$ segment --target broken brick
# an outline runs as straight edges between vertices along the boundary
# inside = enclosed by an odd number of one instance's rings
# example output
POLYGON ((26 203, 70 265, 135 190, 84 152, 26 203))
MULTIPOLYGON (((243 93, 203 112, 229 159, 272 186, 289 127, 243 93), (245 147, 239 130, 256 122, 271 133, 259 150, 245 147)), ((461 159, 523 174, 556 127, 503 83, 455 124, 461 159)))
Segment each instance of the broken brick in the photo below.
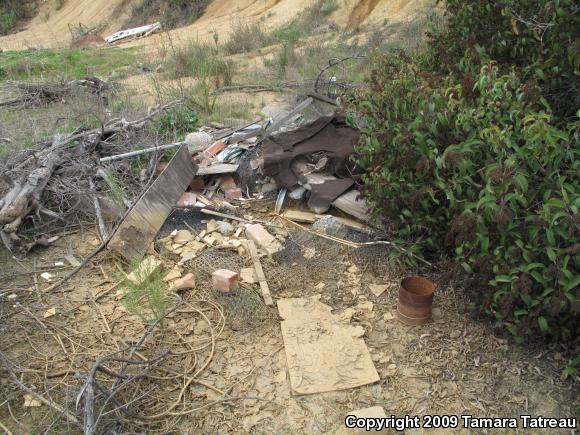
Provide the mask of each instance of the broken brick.
POLYGON ((220 178, 220 186, 224 189, 230 189, 238 187, 234 179, 231 175, 222 175, 220 178))
POLYGON ((242 197, 242 192, 240 188, 229 188, 231 189, 226 189, 224 193, 225 193, 226 198, 231 200, 232 199, 241 199, 242 197))
POLYGON ((174 281, 173 285, 174 289, 179 290, 191 289, 195 287, 195 277, 193 273, 189 273, 184 276, 174 281))
POLYGON ((213 272, 212 277, 213 285, 214 289, 226 293, 237 290, 238 286, 238 282, 239 274, 235 272, 225 269, 221 269, 213 272))
POLYGON ((225 149, 225 144, 224 142, 220 140, 215 142, 204 151, 203 150, 202 157, 205 159, 212 159, 220 152, 224 149, 225 149))
POLYGON ((191 207, 195 205, 197 200, 197 198, 195 194, 190 192, 185 192, 181 197, 179 201, 178 202, 178 207, 191 207))
POLYGON ((199 190, 203 190, 205 186, 205 182, 202 176, 197 176, 191 181, 190 186, 191 190, 195 191, 199 190))

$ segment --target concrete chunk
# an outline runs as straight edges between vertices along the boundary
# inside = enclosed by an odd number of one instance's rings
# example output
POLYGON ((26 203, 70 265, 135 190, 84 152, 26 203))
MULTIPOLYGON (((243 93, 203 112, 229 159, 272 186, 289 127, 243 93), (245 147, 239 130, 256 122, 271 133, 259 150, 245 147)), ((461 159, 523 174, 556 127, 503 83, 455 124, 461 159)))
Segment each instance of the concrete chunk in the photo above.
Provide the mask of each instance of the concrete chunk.
POLYGON ((246 237, 251 240, 260 248, 264 250, 269 254, 273 254, 277 252, 281 249, 281 245, 279 241, 273 236, 260 224, 254 224, 246 227, 246 237))

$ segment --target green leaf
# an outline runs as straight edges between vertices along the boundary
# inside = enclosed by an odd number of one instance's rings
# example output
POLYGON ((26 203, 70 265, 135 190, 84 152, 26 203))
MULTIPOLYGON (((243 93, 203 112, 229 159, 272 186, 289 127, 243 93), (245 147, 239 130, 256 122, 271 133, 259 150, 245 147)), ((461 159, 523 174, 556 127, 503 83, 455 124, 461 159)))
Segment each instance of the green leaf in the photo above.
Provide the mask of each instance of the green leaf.
POLYGON ((576 275, 569 283, 564 286, 563 291, 566 292, 567 292, 579 286, 580 286, 580 275, 576 275))
POLYGON ((550 330, 547 320, 542 316, 541 315, 538 319, 538 323, 542 331, 547 332, 550 330))
POLYGON ((550 247, 548 247, 547 250, 547 254, 550 261, 555 262, 555 261, 557 257, 555 250, 550 247))

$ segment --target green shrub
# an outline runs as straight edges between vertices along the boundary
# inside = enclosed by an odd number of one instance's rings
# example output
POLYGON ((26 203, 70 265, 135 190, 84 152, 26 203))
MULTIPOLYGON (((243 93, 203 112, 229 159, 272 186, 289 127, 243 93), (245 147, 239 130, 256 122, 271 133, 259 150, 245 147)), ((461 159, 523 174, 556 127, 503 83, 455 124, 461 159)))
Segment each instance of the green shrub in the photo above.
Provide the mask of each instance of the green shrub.
POLYGON ((167 65, 169 74, 174 78, 189 77, 199 78, 203 80, 212 78, 216 88, 231 85, 236 70, 234 61, 221 58, 217 52, 217 48, 201 43, 191 41, 187 44, 176 48, 167 65))
POLYGON ((156 21, 160 21, 164 28, 168 29, 193 23, 204 11, 210 0, 142 0, 133 7, 129 18, 125 23, 125 27, 133 27, 150 24, 156 21))
POLYGON ((365 168, 366 195, 375 207, 376 214, 389 216, 401 239, 414 239, 427 254, 452 255, 468 273, 479 278, 475 295, 485 310, 519 339, 538 334, 564 341, 574 340, 579 329, 580 237, 580 111, 565 124, 556 118, 535 80, 522 81, 514 70, 503 73, 493 61, 477 69, 467 62, 459 66, 454 74, 439 76, 423 71, 420 63, 405 55, 377 58, 369 90, 361 93, 352 108, 364 121, 365 142, 358 148, 358 162, 365 168))
POLYGON ((197 114, 193 111, 185 107, 177 107, 166 111, 154 121, 154 130, 165 139, 170 140, 176 140, 183 137, 184 134, 191 132, 196 131, 199 126, 199 120, 197 114))
POLYGON ((432 33, 434 60, 431 67, 444 71, 457 71, 463 59, 467 58, 477 66, 492 59, 498 62, 501 67, 516 67, 523 78, 537 81, 545 98, 549 101, 556 115, 563 120, 574 115, 580 104, 580 11, 577 0, 505 0, 501 2, 489 2, 477 0, 446 0, 445 5, 446 26, 432 33))
POLYGON ((255 23, 251 24, 242 22, 238 22, 233 28, 230 37, 223 46, 224 51, 229 55, 248 52, 276 43, 276 39, 271 35, 265 32, 260 24, 255 23))

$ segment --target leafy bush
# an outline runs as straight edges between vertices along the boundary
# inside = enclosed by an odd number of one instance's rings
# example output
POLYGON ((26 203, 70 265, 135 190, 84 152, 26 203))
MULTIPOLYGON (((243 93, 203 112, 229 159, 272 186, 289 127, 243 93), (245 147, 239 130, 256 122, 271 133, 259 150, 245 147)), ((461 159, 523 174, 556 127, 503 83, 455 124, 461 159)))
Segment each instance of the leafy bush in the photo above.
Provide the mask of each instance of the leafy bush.
POLYGON ((251 24, 249 23, 239 22, 233 26, 231 35, 223 46, 224 50, 228 55, 248 52, 276 43, 276 39, 271 35, 265 32, 260 24, 255 23, 251 24))
POLYGON ((36 11, 37 4, 37 0, 2 0, 0 3, 0 35, 8 34, 13 31, 19 20, 27 19, 32 17, 36 11))
POLYGON ((577 0, 504 0, 500 2, 488 2, 477 0, 445 0, 447 25, 441 31, 432 33, 434 56, 433 67, 445 71, 457 70, 462 58, 467 57, 485 62, 492 58, 503 67, 516 66, 519 70, 522 78, 529 80, 537 80, 544 96, 550 103, 556 115, 562 118, 573 116, 580 105, 580 11, 577 0))
POLYGON ((159 117, 155 120, 154 125, 155 130, 164 138, 168 140, 176 140, 183 137, 184 134, 196 131, 199 126, 199 120, 196 113, 184 107, 179 107, 167 110, 159 117))
POLYGON ((370 89, 361 93, 352 108, 364 121, 365 142, 358 148, 358 161, 365 168, 366 196, 374 204, 376 215, 387 215, 395 226, 399 237, 416 241, 426 253, 452 255, 470 275, 479 277, 474 294, 483 308, 520 340, 527 336, 540 335, 564 341, 577 340, 576 332, 580 327, 580 246, 578 242, 580 233, 580 111, 566 120, 559 118, 542 95, 543 89, 519 70, 492 62, 480 64, 466 56, 449 75, 435 75, 426 71, 424 66, 433 53, 424 48, 413 58, 403 54, 376 59, 370 89))

